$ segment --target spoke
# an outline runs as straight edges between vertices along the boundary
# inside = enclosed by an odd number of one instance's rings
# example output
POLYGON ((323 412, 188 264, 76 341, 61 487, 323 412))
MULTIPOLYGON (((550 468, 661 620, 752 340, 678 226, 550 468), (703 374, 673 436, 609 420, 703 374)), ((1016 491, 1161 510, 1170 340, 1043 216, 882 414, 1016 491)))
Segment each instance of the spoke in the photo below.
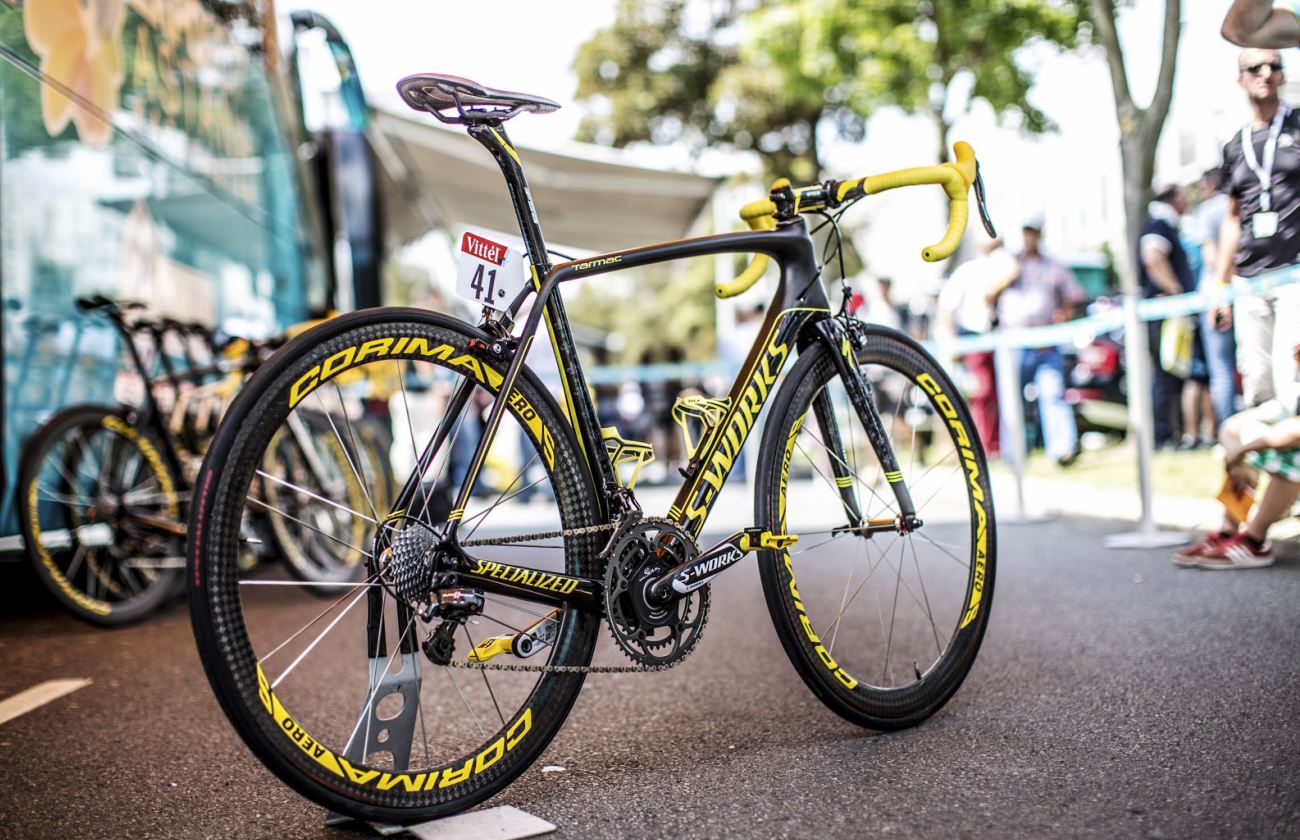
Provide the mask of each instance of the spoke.
POLYGON ((79 455, 75 467, 84 477, 98 484, 103 481, 103 473, 102 458, 94 457, 93 462, 99 469, 94 472, 87 472, 84 466, 91 461, 90 457, 92 448, 91 442, 85 433, 84 429, 78 428, 74 433, 80 438, 79 455))
MULTIPOLYGON (((484 595, 485 601, 495 603, 510 609, 513 609, 540 618, 550 618, 549 614, 540 613, 522 606, 493 597, 488 595, 484 595)), ((557 620, 552 617, 551 620, 557 620)))
MULTIPOLYGON (((273 691, 316 647, 319 643, 352 609, 367 593, 363 591, 356 594, 354 598, 294 660, 271 684, 270 687, 273 691)), ((259 659, 259 664, 267 659, 271 654, 259 659)))
POLYGON ((137 451, 132 451, 128 464, 131 468, 129 472, 124 468, 122 472, 122 488, 130 488, 124 492, 124 496, 133 491, 137 490, 151 479, 156 481, 156 477, 150 473, 143 473, 144 477, 141 479, 142 472, 140 468, 144 461, 143 456, 137 451), (139 478, 139 484, 135 483, 139 478))
POLYGON ((357 518, 374 525, 381 525, 379 521, 347 506, 316 494, 304 488, 270 474, 258 468, 256 474, 270 481, 288 488, 293 491, 305 495, 310 498, 323 503, 357 518))
POLYGON ((38 484, 39 498, 60 504, 84 508, 91 506, 92 502, 88 501, 83 501, 80 497, 70 496, 54 492, 42 484, 38 484))
POLYGON ((886 649, 882 680, 888 681, 889 669, 889 662, 892 650, 892 638, 896 620, 898 597, 901 586, 903 562, 900 562, 897 569, 895 588, 892 601, 888 635, 886 641, 886 649))
MULTIPOLYGON (((451 473, 451 460, 454 455, 454 448, 461 432, 465 426, 465 420, 473 410, 472 405, 473 395, 471 391, 470 397, 467 401, 465 409, 457 420, 452 433, 444 443, 447 454, 444 464, 449 480, 449 491, 452 478, 451 473)), ((426 494, 425 501, 416 520, 425 522, 424 516, 427 512, 429 503, 428 495, 426 494)), ((427 524, 433 525, 432 521, 428 519, 427 524)))
MULTIPOLYGON (((78 482, 69 474, 61 458, 55 457, 53 460, 54 465, 61 478, 65 481, 70 489, 75 492, 79 486, 78 482)), ((94 476, 89 478, 93 481, 98 481, 94 476)), ((65 448, 65 455, 68 449, 65 448)))
MULTIPOLYGON (((840 505, 850 520, 853 518, 853 512, 841 495, 837 486, 831 478, 827 477, 817 464, 815 459, 811 456, 799 441, 796 439, 795 444, 798 449, 807 459, 814 470, 834 493, 840 505)), ((823 444, 823 449, 829 452, 823 444)))
MULTIPOLYGON (((871 495, 883 505, 885 509, 892 513, 897 514, 892 504, 877 493, 871 484, 866 481, 841 458, 831 451, 814 433, 807 429, 806 424, 804 430, 830 457, 834 459, 859 483, 868 490, 871 495)), ((797 440, 795 445, 799 446, 797 440)))
POLYGON ((885 560, 885 553, 898 541, 899 537, 896 537, 885 549, 880 552, 880 559, 871 565, 867 574, 848 599, 840 613, 835 617, 825 632, 828 632, 836 626, 841 619, 844 613, 856 598, 858 594, 885 560))
MULTIPOLYGON (((838 615, 843 615, 845 608, 853 575, 856 569, 858 552, 853 552, 854 560, 850 563, 848 574, 846 578, 838 615)), ((838 621, 832 630, 827 650, 832 655, 838 632, 838 621)))
MULTIPOLYGON (((345 459, 361 487, 363 495, 376 520, 382 519, 374 504, 364 472, 354 463, 353 452, 357 456, 356 460, 360 461, 360 449, 356 443, 356 439, 348 411, 336 378, 332 383, 339 400, 339 407, 346 427, 351 448, 345 445, 330 413, 326 410, 325 415, 337 440, 344 451, 345 459)), ((318 389, 316 393, 318 402, 323 406, 323 400, 318 389)))
POLYGON ((921 506, 917 506, 918 512, 931 502, 947 485, 947 479, 950 479, 961 470, 961 465, 958 463, 948 475, 944 482, 940 484, 936 490, 923 502, 921 506))
MULTIPOLYGON (((826 545, 838 539, 841 534, 834 534, 827 539, 800 550, 800 551, 791 553, 792 558, 826 545)), ((830 533, 828 530, 821 532, 810 532, 813 533, 830 533)), ((807 536, 812 535, 809 533, 804 533, 799 536, 807 536)))
POLYGON ((936 461, 926 468, 924 472, 914 480, 909 480, 909 488, 913 490, 932 472, 938 467, 957 454, 957 449, 954 447, 942 458, 936 461))
MULTIPOLYGON (((914 475, 917 451, 917 432, 918 426, 910 421, 907 416, 908 412, 912 407, 909 400, 908 408, 903 410, 904 421, 911 427, 910 456, 909 458, 910 462, 908 472, 908 476, 914 475)), ((905 398, 914 386, 909 385, 904 385, 903 394, 905 398)), ((903 399, 900 398, 900 405, 903 399)))
POLYGON ((314 526, 251 496, 246 496, 247 501, 317 533, 365 556, 373 559, 373 555, 364 549, 354 546, 342 539, 314 526))
POLYGON ((103 587, 103 582, 98 569, 93 559, 85 563, 87 571, 87 595, 93 600, 100 600, 99 593, 103 587))
POLYGON ((455 677, 453 669, 445 667, 442 669, 447 674, 461 699, 469 712, 471 717, 479 731, 481 736, 485 738, 487 734, 477 716, 474 712, 464 693, 461 689, 458 682, 455 677))
POLYGON ((523 481, 529 468, 540 457, 535 450, 533 456, 523 466, 493 503, 484 510, 477 513, 472 517, 462 522, 462 527, 474 521, 478 520, 466 535, 464 539, 470 539, 481 524, 484 518, 503 503, 536 486, 545 480, 545 476, 532 483, 522 487, 512 495, 507 495, 517 482, 523 481))
POLYGON ((951 558, 968 571, 970 567, 969 563, 963 561, 957 556, 947 549, 941 544, 931 539, 923 532, 917 531, 916 535, 924 539, 929 543, 951 558))
POLYGON ((914 565, 924 601, 926 613, 931 625, 936 645, 936 652, 940 654, 942 653, 937 626, 935 622, 925 586, 922 573, 920 568, 914 541, 908 538, 907 542, 912 551, 914 565))
POLYGON ((493 616, 485 613, 480 613, 479 617, 487 619, 496 623, 512 631, 517 634, 524 633, 523 629, 519 628, 493 616))
MULTIPOLYGON (((408 428, 414 460, 413 469, 418 472, 420 492, 424 500, 421 510, 427 509, 429 498, 423 482, 424 472, 420 463, 420 454, 417 449, 411 414, 411 408, 404 380, 403 363, 399 361, 396 365, 400 390, 402 395, 406 424, 408 428)), ((433 466, 431 461, 428 466, 433 466)))
POLYGON ((86 555, 86 548, 84 544, 79 544, 74 554, 72 561, 70 561, 65 577, 70 581, 74 576, 76 571, 78 570, 86 555))

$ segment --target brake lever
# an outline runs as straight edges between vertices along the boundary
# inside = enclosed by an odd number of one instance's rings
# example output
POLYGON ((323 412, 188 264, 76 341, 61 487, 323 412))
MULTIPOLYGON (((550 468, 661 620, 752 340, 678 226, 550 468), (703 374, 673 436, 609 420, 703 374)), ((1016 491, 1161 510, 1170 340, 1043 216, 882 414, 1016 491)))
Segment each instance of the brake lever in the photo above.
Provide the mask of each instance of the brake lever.
POLYGON ((997 239, 997 234, 987 209, 985 191, 978 161, 977 160, 974 185, 978 209, 982 224, 988 236, 992 239, 997 239))

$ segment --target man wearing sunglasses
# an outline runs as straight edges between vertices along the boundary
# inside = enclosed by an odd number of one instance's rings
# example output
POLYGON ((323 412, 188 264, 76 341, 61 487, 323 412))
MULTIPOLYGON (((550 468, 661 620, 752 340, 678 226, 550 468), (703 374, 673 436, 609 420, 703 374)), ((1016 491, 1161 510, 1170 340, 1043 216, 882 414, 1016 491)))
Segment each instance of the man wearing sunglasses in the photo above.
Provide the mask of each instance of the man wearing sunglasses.
POLYGON ((1281 49, 1300 45, 1300 0, 1235 0, 1228 11, 1221 30, 1224 38, 1237 45, 1261 48, 1281 49))
MULTIPOLYGON (((1281 102, 1279 91, 1285 81, 1280 54, 1276 50, 1247 48, 1238 55, 1238 82, 1247 94, 1253 120, 1225 144, 1223 152, 1222 181, 1230 203, 1221 229, 1215 279, 1219 284, 1241 283, 1266 272, 1300 262, 1300 115, 1281 102)), ((1293 417, 1300 394, 1297 371, 1291 348, 1300 343, 1300 284, 1291 284, 1260 295, 1239 297, 1231 311, 1225 306, 1215 313, 1217 323, 1236 322, 1238 369, 1242 375, 1243 400, 1249 408, 1266 403, 1293 417)))

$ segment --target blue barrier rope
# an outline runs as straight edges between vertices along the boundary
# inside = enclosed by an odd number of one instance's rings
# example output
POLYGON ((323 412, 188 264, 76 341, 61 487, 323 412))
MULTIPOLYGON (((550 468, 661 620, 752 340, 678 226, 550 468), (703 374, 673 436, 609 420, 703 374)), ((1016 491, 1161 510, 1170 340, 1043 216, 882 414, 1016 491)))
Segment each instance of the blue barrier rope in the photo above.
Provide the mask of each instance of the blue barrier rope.
MULTIPOLYGON (((1009 348, 1055 347, 1090 340, 1099 334, 1122 328, 1124 323, 1124 312, 1121 306, 1108 311, 1062 323, 1038 327, 1001 329, 987 334, 966 336, 947 341, 930 341, 925 344, 930 351, 947 356, 1009 348)), ((1277 269, 1252 278, 1248 282, 1212 290, 1200 290, 1179 295, 1145 299, 1138 302, 1138 314, 1142 322, 1196 314, 1243 296, 1258 295, 1286 285, 1300 282, 1300 265, 1277 269)), ((645 365, 609 365, 585 369, 588 382, 593 385, 679 380, 694 382, 709 376, 718 376, 729 381, 735 373, 728 366, 715 362, 664 363, 645 365)), ((558 385, 558 378, 542 375, 547 384, 558 385)))
MULTIPOLYGON (((1002 329, 986 334, 965 336, 949 341, 928 343, 928 349, 947 355, 960 355, 1003 348, 1051 347, 1089 340, 1099 334, 1121 328, 1124 322, 1124 312, 1122 306, 1115 309, 1067 322, 1039 327, 1002 329)), ((1214 290, 1200 290, 1179 295, 1144 299, 1138 302, 1138 316, 1143 322, 1197 314, 1224 303, 1230 303, 1239 297, 1257 295, 1300 281, 1300 266, 1289 266, 1262 274, 1246 282, 1214 290)))

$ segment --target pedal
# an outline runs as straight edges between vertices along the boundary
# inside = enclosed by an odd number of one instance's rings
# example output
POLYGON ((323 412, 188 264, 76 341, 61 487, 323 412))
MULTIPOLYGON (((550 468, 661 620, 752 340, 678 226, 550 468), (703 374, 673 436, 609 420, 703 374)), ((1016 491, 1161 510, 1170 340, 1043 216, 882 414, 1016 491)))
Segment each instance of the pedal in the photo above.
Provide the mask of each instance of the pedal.
POLYGON ((552 644, 558 636, 558 608, 520 633, 502 635, 481 640, 468 655, 468 661, 476 663, 485 662, 503 653, 510 653, 519 658, 529 658, 546 646, 552 644))
POLYGON ((750 552, 766 549, 782 550, 791 547, 797 543, 799 539, 798 535, 778 534, 757 528, 746 529, 740 543, 740 547, 743 551, 750 552))

